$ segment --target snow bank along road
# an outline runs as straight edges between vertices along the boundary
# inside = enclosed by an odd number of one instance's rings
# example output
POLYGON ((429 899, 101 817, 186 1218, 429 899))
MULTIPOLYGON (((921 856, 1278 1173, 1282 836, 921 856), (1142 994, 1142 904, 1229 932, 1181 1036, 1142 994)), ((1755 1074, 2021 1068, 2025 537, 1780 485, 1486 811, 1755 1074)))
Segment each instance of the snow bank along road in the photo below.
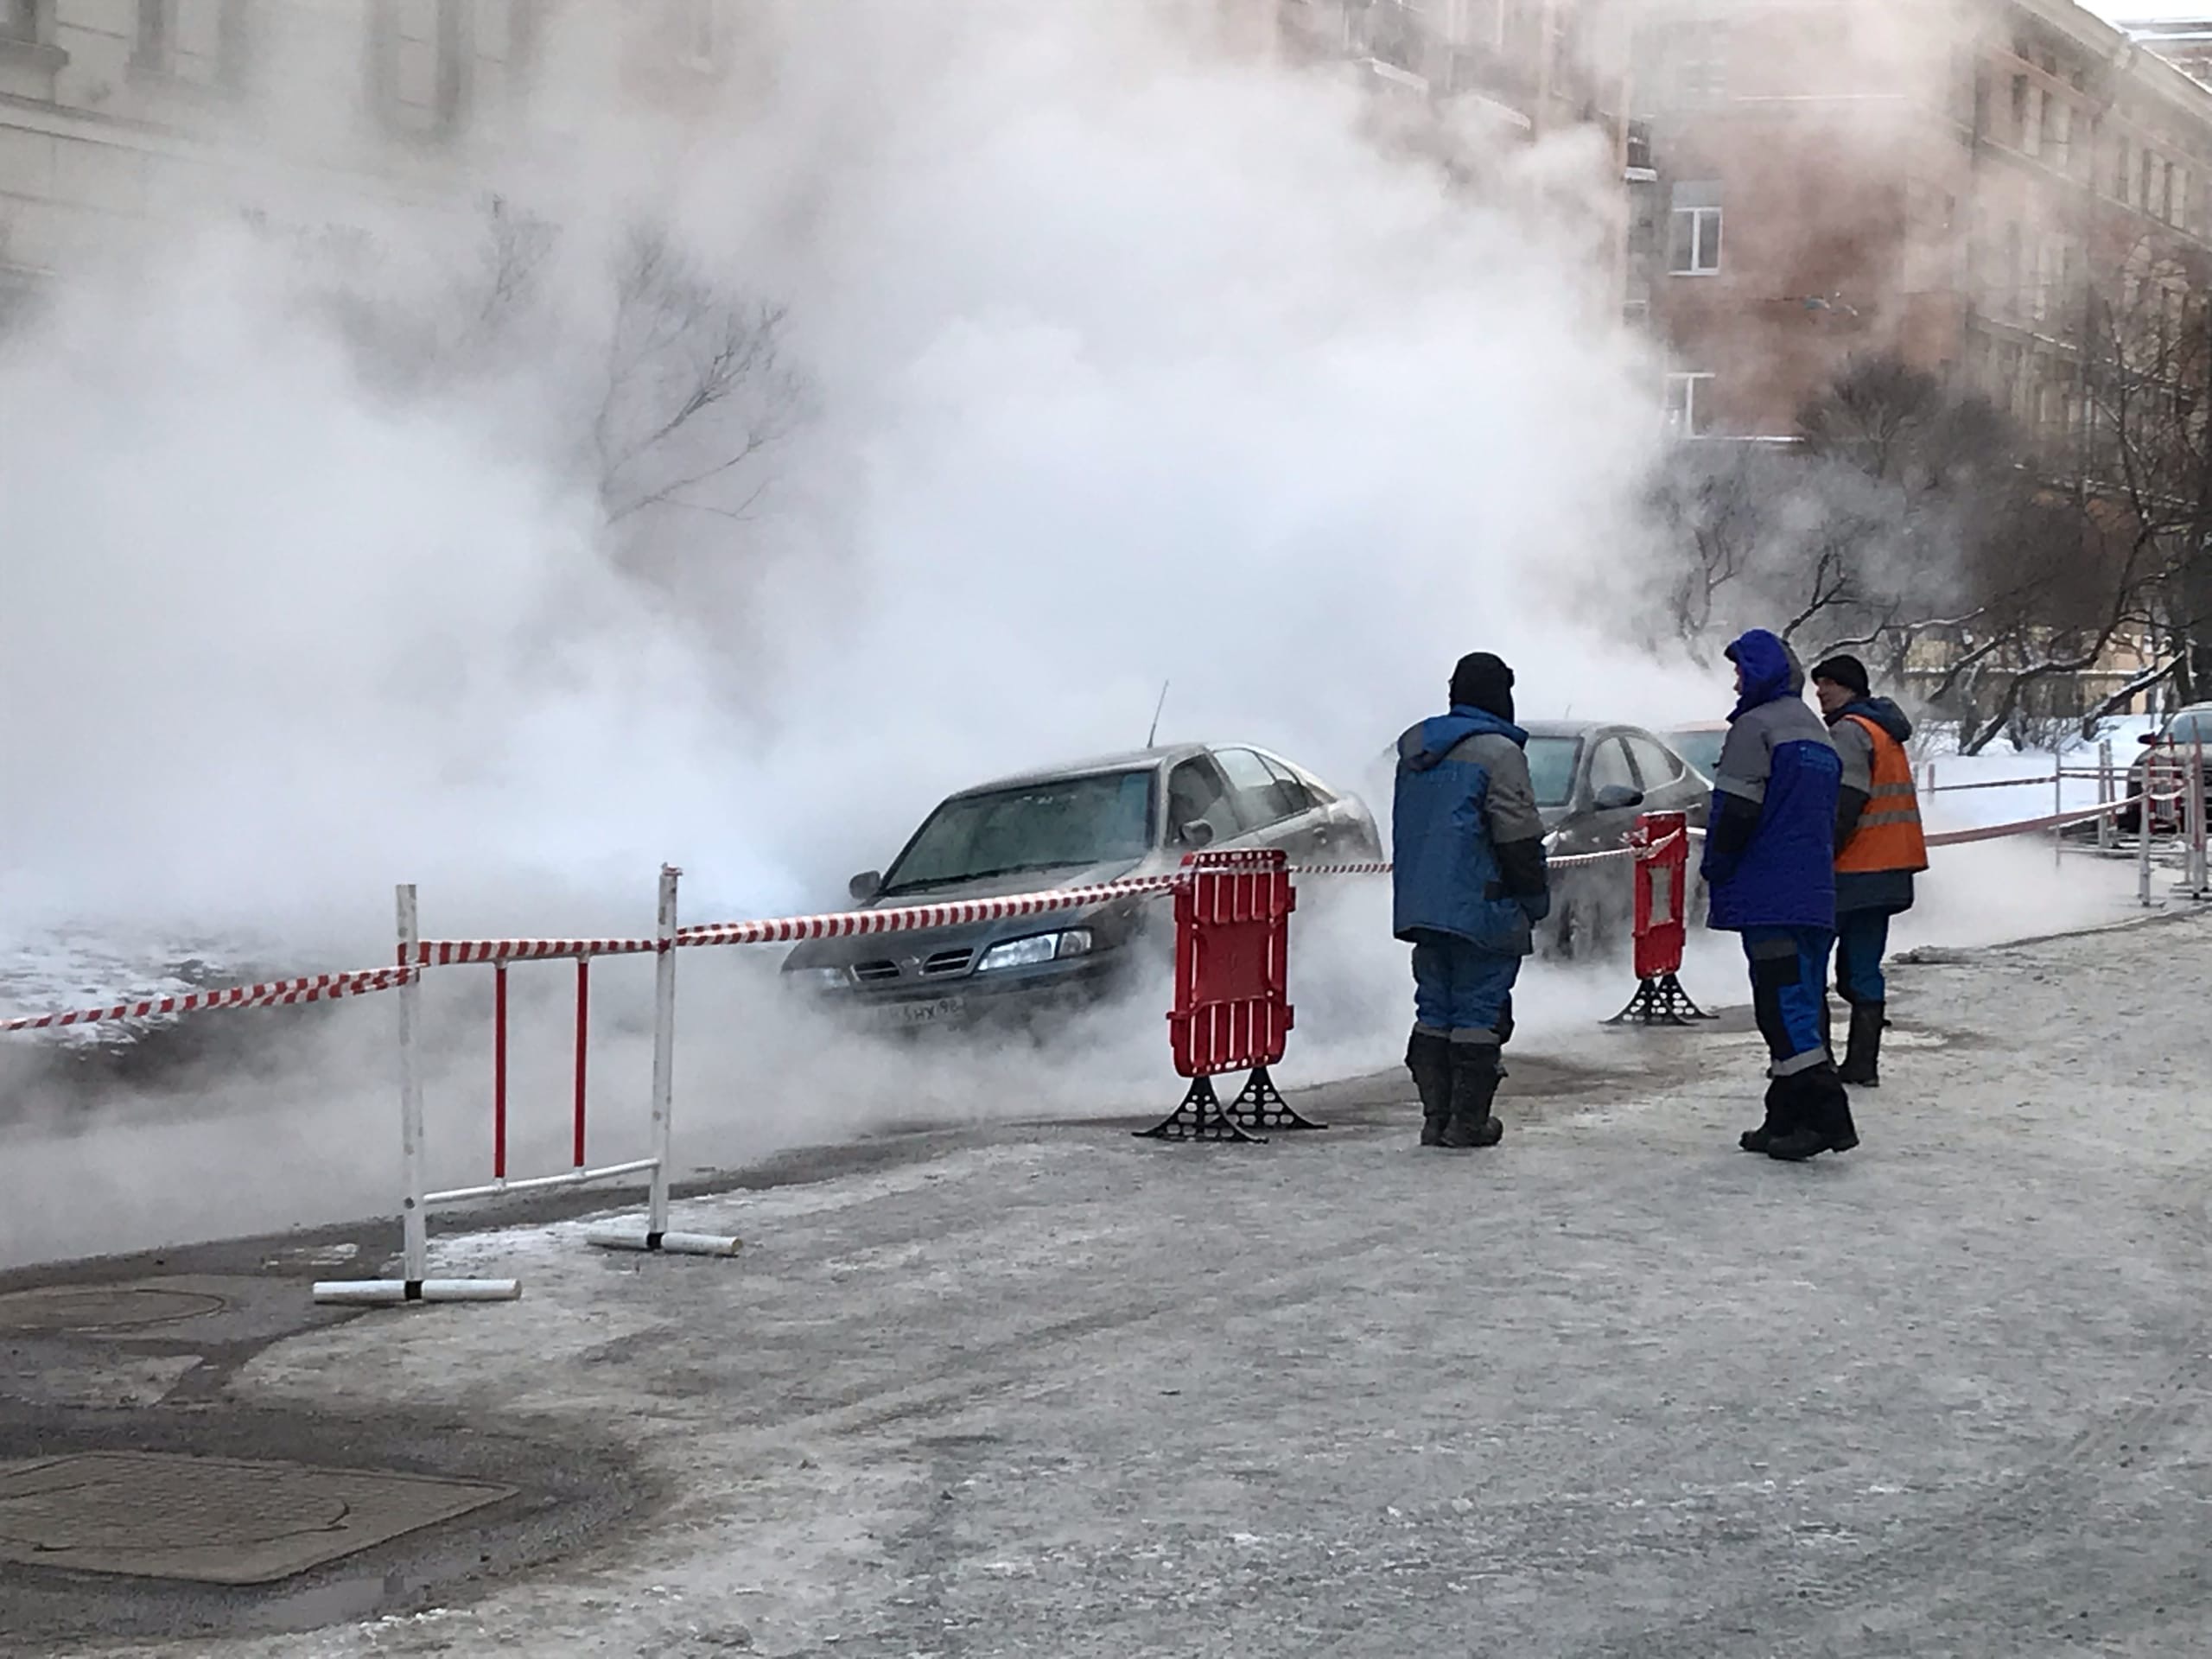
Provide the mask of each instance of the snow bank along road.
MULTIPOLYGON (((445 1241, 442 1269, 519 1268, 528 1292, 512 1305, 296 1318, 197 1366, 191 1319, 162 1327, 167 1349, 54 1344, 40 1367, 0 1370, 17 1440, 36 1425, 42 1454, 96 1434, 145 1445, 446 1471, 517 1487, 515 1499, 269 1590, 184 1600, 133 1581, 0 1569, 0 1649, 64 1654, 189 1616, 212 1633, 124 1650, 274 1659, 304 1655, 1129 1655, 1628 1656, 2202 1654, 2212 1627, 2212 1434, 2206 1084, 2212 1073, 2212 924, 2189 919, 1902 966, 1884 1090, 1858 1096, 1862 1149, 1790 1168, 1733 1149, 1760 1094, 1758 1041, 1746 1030, 1592 1038, 1586 1069, 1515 1068, 1506 1143, 1494 1154, 1419 1154, 1395 1078, 1309 1102, 1339 1127, 1258 1147, 1163 1147, 1099 1124, 911 1137, 841 1175, 680 1205, 677 1224, 745 1236, 737 1262, 611 1258, 580 1248, 572 1223, 445 1241), (317 1586, 380 1581, 389 1604, 419 1573, 431 1605, 299 1634, 271 1628, 348 1610, 317 1586), (520 1537, 514 1516, 574 1503, 572 1530, 520 1537)), ((282 1258, 244 1277, 298 1309, 316 1267, 282 1258)))

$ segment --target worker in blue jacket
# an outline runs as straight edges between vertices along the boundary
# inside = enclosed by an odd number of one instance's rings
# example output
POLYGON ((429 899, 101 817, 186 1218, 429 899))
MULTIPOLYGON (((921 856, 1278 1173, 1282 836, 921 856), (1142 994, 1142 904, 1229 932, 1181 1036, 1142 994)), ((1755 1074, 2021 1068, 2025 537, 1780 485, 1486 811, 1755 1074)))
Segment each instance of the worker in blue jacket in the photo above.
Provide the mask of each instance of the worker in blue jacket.
POLYGON ((1803 699, 1804 673, 1783 641, 1768 631, 1752 629, 1726 648, 1737 669, 1738 700, 1719 762, 1701 869, 1710 893, 1712 927, 1740 933, 1748 961, 1757 1024, 1771 1053, 1764 1122, 1741 1136, 1743 1148, 1793 1162, 1858 1144, 1846 1094, 1827 1047, 1827 976, 1835 929, 1834 830, 1841 769, 1838 753, 1823 722, 1803 699))
POLYGON ((1449 712, 1415 725, 1400 739, 1394 793, 1394 924, 1396 938, 1412 943, 1416 1015, 1406 1058, 1424 1108, 1421 1145, 1463 1148, 1494 1146, 1503 1132, 1491 1109, 1502 1075, 1502 1050, 1510 1033, 1511 994, 1522 961, 1533 950, 1533 926, 1549 912, 1549 893, 1541 824, 1524 751, 1528 734, 1513 722, 1512 671, 1496 655, 1478 652, 1460 659, 1449 684, 1449 712))

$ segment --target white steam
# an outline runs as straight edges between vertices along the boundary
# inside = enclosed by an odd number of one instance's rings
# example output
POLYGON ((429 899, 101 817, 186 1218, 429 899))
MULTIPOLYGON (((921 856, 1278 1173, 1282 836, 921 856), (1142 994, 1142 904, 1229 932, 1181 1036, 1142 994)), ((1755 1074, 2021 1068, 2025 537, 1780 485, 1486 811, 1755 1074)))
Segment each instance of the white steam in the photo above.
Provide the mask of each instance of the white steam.
MULTIPOLYGON (((562 330, 423 391, 378 374, 308 296, 327 275, 289 246, 210 220, 160 236, 124 270, 67 272, 54 310, 0 354, 0 947, 48 927, 230 929, 285 940, 296 971, 384 960, 393 881, 418 880, 433 932, 642 931, 661 860, 683 864, 691 920, 834 903, 849 870, 880 863, 938 795, 1004 769, 1137 745, 1170 678, 1164 737, 1262 741, 1354 788, 1397 730, 1433 708, 1459 653, 1494 648, 1519 668, 1522 712, 1710 718, 1726 689, 1619 651, 1616 571, 1641 555, 1637 492, 1659 439, 1649 365, 1620 331, 1592 229, 1618 186, 1580 139, 1489 152, 1464 186, 1363 132, 1362 99, 1338 81, 1215 51, 1162 8, 1101 0, 901 6, 810 0, 760 10, 764 34, 718 102, 675 118, 625 105, 591 40, 556 41, 538 132, 523 132, 483 182, 558 231, 555 296, 587 315, 625 227, 652 225, 715 275, 790 309, 787 346, 811 410, 759 464, 766 490, 742 523, 676 512, 655 524, 650 560, 613 532, 556 417, 593 374, 592 336, 562 330)), ((174 1128, 59 1142, 10 1161, 0 1259, 55 1245, 58 1215, 106 1218, 76 1249, 322 1212, 393 1190, 381 1004, 319 1025, 296 1078, 224 1089, 232 1130, 194 1129, 198 1192, 146 1175, 177 1165, 174 1128)), ((1158 1105, 1165 1039, 1153 1007, 1103 1033, 1100 1067, 1041 1066, 1020 1050, 961 1069, 844 1055, 766 1008, 760 963, 691 972, 683 1047, 695 1146, 753 1152, 887 1117, 1158 1105)), ((1403 1039, 1404 963, 1377 914, 1307 973, 1300 1020, 1337 1065, 1380 1064, 1403 1039)), ((463 210, 382 216, 359 288, 421 308, 474 254, 463 210)), ((481 989, 445 991, 443 1099, 481 1099, 481 989)), ((518 1096, 557 1123, 563 1034, 547 988, 542 1043, 518 1046, 518 1096)), ((634 988, 608 993, 610 1103, 639 1098, 634 988)), ((454 1162, 479 1156, 475 1105, 440 1135, 454 1162)))

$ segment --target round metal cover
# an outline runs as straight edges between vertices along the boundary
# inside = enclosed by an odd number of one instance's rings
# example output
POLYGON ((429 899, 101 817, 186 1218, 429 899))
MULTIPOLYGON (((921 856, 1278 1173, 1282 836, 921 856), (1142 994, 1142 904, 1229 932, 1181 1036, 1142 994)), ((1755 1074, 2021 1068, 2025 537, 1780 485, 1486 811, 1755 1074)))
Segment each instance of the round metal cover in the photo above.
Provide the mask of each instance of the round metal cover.
POLYGON ((0 1331, 38 1333, 128 1329, 179 1322, 220 1311, 226 1305, 221 1298, 210 1294, 148 1286, 46 1287, 0 1295, 0 1331))

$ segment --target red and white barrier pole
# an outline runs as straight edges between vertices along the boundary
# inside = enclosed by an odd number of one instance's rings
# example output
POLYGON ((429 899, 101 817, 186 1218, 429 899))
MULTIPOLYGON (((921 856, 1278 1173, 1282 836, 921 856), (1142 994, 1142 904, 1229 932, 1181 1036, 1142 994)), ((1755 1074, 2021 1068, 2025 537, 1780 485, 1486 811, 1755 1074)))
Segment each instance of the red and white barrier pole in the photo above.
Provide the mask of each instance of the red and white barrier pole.
POLYGON ((576 963, 576 982, 572 1148, 573 1168, 582 1171, 586 1166, 586 1130, 589 1015, 589 957, 579 957, 576 963))
POLYGON ((494 964, 493 1162, 494 1179, 504 1179, 507 1173, 507 1104, 508 968, 504 960, 494 964))

